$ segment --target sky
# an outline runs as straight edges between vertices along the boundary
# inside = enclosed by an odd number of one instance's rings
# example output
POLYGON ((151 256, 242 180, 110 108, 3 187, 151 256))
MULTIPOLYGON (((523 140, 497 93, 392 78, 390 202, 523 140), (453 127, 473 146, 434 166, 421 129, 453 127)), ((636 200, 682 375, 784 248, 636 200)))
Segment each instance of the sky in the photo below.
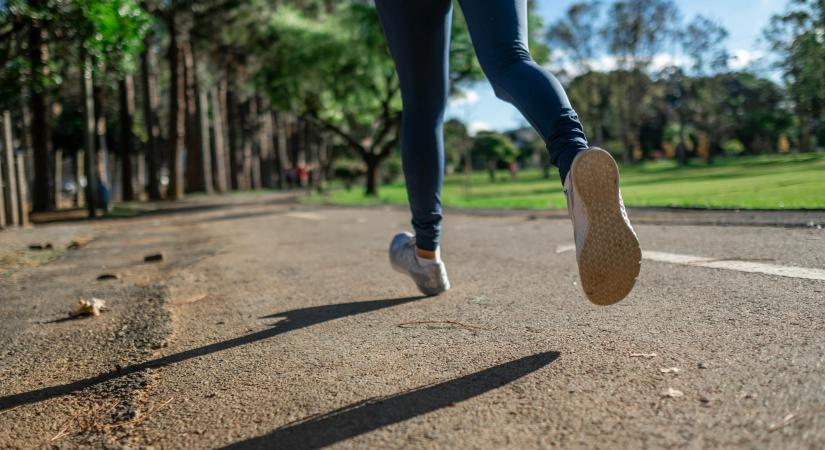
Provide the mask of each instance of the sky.
MULTIPOLYGON (((729 63, 734 68, 746 67, 765 53, 765 45, 760 42, 760 37, 771 16, 784 11, 788 0, 675 0, 686 23, 697 14, 702 14, 722 24, 730 32, 725 44, 730 54, 738 57, 729 63)), ((501 131, 527 125, 525 121, 517 110, 510 105, 496 98, 488 84, 486 81, 475 84, 467 90, 464 97, 451 99, 447 111, 447 118, 457 118, 465 122, 472 133, 482 130, 496 130, 501 131)), ((562 17, 569 6, 579 0, 537 0, 538 13, 542 16, 545 24, 550 24, 562 17)), ((670 55, 662 54, 661 60, 670 59, 670 55)))

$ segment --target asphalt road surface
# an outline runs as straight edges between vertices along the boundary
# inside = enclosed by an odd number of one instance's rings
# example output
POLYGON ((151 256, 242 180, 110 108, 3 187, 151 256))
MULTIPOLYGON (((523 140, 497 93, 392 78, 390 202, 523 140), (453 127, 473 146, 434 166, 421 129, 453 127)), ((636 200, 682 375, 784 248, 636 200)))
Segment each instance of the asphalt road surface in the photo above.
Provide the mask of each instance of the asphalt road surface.
POLYGON ((816 227, 824 214, 759 216, 631 211, 646 255, 637 287, 625 301, 607 308, 589 304, 579 288, 571 226, 562 214, 448 212, 442 250, 454 289, 437 298, 420 297, 411 281, 389 268, 386 248, 394 232, 410 228, 403 208, 300 207, 283 195, 267 195, 198 200, 128 219, 41 225, 31 230, 0 231, 0 448, 458 448, 825 448, 825 230, 816 227), (96 318, 67 318, 79 298, 104 298, 109 308, 96 318), (52 243, 52 250, 27 250, 33 243, 52 243), (163 253, 163 261, 143 262, 152 253, 163 253))

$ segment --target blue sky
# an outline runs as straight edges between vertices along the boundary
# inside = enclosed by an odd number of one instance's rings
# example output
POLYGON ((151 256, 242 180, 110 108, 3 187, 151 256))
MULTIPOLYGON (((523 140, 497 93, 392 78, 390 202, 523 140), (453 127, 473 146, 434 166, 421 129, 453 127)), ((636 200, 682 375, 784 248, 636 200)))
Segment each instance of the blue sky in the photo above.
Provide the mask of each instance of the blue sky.
MULTIPOLYGON (((697 14, 702 14, 711 18, 722 24, 730 32, 726 44, 730 54, 739 56, 738 60, 730 62, 735 67, 744 67, 764 53, 764 45, 759 42, 762 31, 772 15, 783 12, 788 0, 676 0, 684 20, 688 21, 697 14)), ((510 105, 496 98, 486 81, 474 85, 463 99, 453 99, 448 107, 447 117, 459 118, 470 126, 471 132, 485 129, 506 130, 526 124, 520 114, 510 105)), ((538 11, 544 19, 545 24, 552 23, 562 16, 569 6, 578 0, 537 0, 538 11)))

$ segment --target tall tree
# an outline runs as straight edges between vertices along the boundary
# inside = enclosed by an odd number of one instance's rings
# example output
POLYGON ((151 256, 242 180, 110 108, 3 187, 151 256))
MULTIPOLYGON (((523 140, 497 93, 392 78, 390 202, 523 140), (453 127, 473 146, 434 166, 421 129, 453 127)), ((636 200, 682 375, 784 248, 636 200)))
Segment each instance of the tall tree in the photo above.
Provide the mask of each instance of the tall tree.
POLYGON ((29 19, 28 32, 29 75, 30 89, 29 108, 32 114, 31 131, 34 154, 34 170, 33 211, 39 211, 52 209, 55 201, 51 184, 51 130, 49 114, 49 55, 47 43, 49 14, 44 10, 46 6, 44 0, 31 0, 30 5, 32 13, 29 19))
POLYGON ((582 103, 575 105, 577 112, 586 119, 585 123, 590 125, 591 136, 596 145, 602 145, 604 141, 603 133, 606 99, 604 90, 599 88, 597 77, 587 76, 593 69, 602 47, 602 38, 600 34, 602 5, 600 1, 588 1, 576 3, 570 6, 564 16, 549 27, 546 37, 551 46, 562 50, 565 54, 565 59, 573 64, 578 76, 583 76, 582 80, 585 85, 587 94, 582 103))
MULTIPOLYGON (((261 67, 260 76, 274 106, 287 111, 293 111, 319 128, 339 138, 363 161, 366 168, 366 195, 376 195, 378 188, 378 171, 381 164, 398 146, 401 121, 400 88, 375 9, 370 5, 354 2, 341 5, 333 13, 312 17, 290 8, 281 8, 273 18, 266 40, 271 42, 268 59, 275 63, 261 67)), ((481 75, 477 62, 472 56, 466 29, 459 16, 453 25, 456 46, 451 53, 451 80, 455 86, 481 75)))
POLYGON ((803 151, 811 150, 814 146, 814 137, 819 129, 821 136, 821 144, 825 144, 825 120, 823 116, 825 112, 825 67, 825 0, 791 0, 784 14, 773 16, 764 33, 767 40, 778 57, 776 66, 783 71, 783 76, 792 100, 797 118, 797 148, 803 151))
POLYGON ((609 11, 609 17, 602 31, 607 40, 609 50, 616 60, 620 75, 621 95, 620 110, 625 162, 634 162, 636 152, 641 152, 640 135, 642 112, 640 106, 645 103, 645 97, 648 92, 644 75, 652 63, 654 58, 675 35, 679 12, 673 0, 621 0, 612 4, 609 11))

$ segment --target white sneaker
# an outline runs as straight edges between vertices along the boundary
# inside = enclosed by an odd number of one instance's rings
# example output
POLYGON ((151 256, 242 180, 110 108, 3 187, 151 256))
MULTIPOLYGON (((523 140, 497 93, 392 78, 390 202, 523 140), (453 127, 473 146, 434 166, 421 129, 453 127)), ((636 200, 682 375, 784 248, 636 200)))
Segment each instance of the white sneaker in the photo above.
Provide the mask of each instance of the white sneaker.
POLYGON ((404 232, 395 236, 391 242, 389 250, 390 265, 397 271, 407 275, 412 278, 421 292, 426 295, 437 295, 448 290, 450 286, 444 263, 438 259, 430 264, 420 264, 416 256, 415 238, 412 234, 404 232))
POLYGON ((591 148, 576 155, 563 185, 567 197, 569 213, 573 223, 578 265, 582 287, 591 302, 601 305, 613 304, 625 298, 631 292, 640 271, 641 251, 637 237, 627 216, 619 188, 619 175, 616 163, 607 151, 597 148, 591 148))

